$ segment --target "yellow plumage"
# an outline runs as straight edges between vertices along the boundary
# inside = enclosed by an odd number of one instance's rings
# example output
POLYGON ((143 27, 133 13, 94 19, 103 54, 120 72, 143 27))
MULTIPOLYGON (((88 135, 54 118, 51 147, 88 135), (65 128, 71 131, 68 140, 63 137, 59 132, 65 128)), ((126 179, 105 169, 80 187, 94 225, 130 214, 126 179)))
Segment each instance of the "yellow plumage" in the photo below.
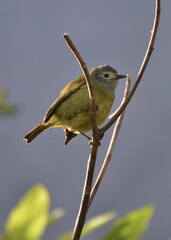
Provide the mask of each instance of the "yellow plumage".
MULTIPOLYGON (((29 132, 24 138, 28 143, 32 141, 35 137, 45 130, 49 128, 60 128, 62 127, 73 133, 71 139, 77 134, 81 132, 85 132, 92 129, 92 122, 91 117, 89 113, 90 107, 90 101, 86 81, 83 75, 71 82, 62 90, 60 96, 56 99, 47 112, 44 119, 42 123, 29 132)), ((119 79, 125 77, 124 75, 117 75, 117 71, 107 65, 100 65, 96 67, 89 70, 90 74, 93 84, 95 92, 96 103, 97 107, 97 113, 98 125, 100 125, 104 122, 108 115, 110 111, 114 101, 115 97, 114 91, 117 85, 119 79)))

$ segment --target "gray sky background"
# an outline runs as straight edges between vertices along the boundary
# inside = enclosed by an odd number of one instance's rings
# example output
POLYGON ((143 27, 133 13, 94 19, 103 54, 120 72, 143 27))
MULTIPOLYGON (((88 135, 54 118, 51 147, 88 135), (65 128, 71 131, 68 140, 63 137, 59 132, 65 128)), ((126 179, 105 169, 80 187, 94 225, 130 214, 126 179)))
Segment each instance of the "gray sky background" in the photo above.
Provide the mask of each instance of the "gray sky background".
MULTIPOLYGON (((44 114, 66 84, 83 73, 73 55, 68 48, 62 36, 62 32, 69 32, 72 39, 89 67, 93 67, 99 64, 107 64, 117 69, 120 74, 130 73, 133 82, 136 76, 143 59, 151 33, 154 16, 155 1, 149 0, 138 1, 134 0, 89 0, 85 1, 75 0, 71 1, 67 0, 50 1, 42 0, 0 0, 0 86, 8 89, 10 100, 19 104, 20 110, 18 115, 0 118, 0 230, 2 234, 4 224, 10 211, 25 192, 36 183, 40 182, 46 186, 51 196, 51 208, 64 207, 68 214, 53 227, 48 229, 43 239, 54 239, 73 227, 80 201, 88 156, 90 148, 87 144, 87 140, 80 135, 65 148, 63 147, 64 141, 63 131, 51 129, 40 135, 31 145, 26 145, 22 138, 30 130, 43 120, 44 114)), ((171 27, 171 0, 162 0, 161 20, 153 54, 139 87, 127 109, 114 154, 109 168, 89 213, 87 218, 115 209, 121 216, 144 205, 154 203, 156 207, 155 214, 148 230, 142 239, 151 240, 168 240, 171 236, 171 186, 170 107, 171 27)), ((112 128, 105 136, 99 149, 96 171, 96 175, 103 160, 111 134, 112 128)), ((116 109, 122 99, 125 81, 119 83, 116 93, 116 100, 112 111, 116 109)), ((87 239, 99 239, 110 226, 106 226, 87 239)))

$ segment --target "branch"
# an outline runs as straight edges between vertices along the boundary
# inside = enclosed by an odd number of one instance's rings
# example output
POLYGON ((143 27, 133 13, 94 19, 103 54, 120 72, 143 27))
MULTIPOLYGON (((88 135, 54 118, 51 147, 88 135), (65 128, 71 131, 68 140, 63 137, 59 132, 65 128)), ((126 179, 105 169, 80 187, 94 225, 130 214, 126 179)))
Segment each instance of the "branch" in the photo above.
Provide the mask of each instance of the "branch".
POLYGON ((90 114, 92 118, 92 124, 93 138, 94 140, 93 144, 95 144, 99 145, 99 133, 97 120, 96 109, 95 93, 92 81, 90 77, 90 75, 87 67, 85 62, 72 41, 68 33, 64 33, 63 36, 69 47, 75 56, 77 60, 80 65, 87 83, 88 90, 90 99, 90 103, 91 109, 90 114))
POLYGON ((92 119, 92 130, 93 136, 91 148, 91 152, 88 160, 87 167, 85 182, 83 190, 82 197, 79 210, 75 224, 74 231, 73 230, 72 240, 76 240, 80 239, 81 234, 85 221, 88 208, 89 199, 92 186, 94 171, 96 160, 97 152, 99 144, 99 133, 97 121, 96 110, 95 94, 93 84, 91 80, 89 72, 85 63, 83 59, 73 43, 70 38, 68 34, 64 33, 63 36, 65 39, 69 47, 75 56, 79 63, 83 71, 86 80, 89 93, 91 108, 91 112, 90 112, 92 119))
MULTIPOLYGON (((89 202, 89 208, 91 204, 97 191, 102 180, 109 164, 115 146, 119 131, 121 127, 122 122, 126 108, 122 113, 117 120, 116 124, 114 128, 112 136, 108 150, 102 166, 98 176, 94 185, 91 192, 89 202)), ((123 103, 127 97, 129 93, 130 86, 131 80, 129 75, 127 75, 127 80, 126 82, 124 96, 122 102, 123 103)))
POLYGON ((104 132, 107 131, 116 120, 126 107, 132 98, 139 84, 145 70, 150 58, 153 51, 153 48, 156 37, 157 32, 160 18, 160 9, 161 11, 160 4, 160 0, 156 0, 156 6, 154 22, 150 40, 149 43, 144 59, 141 66, 134 84, 129 94, 126 99, 117 110, 112 118, 104 127, 100 129, 100 136, 103 136, 104 132))

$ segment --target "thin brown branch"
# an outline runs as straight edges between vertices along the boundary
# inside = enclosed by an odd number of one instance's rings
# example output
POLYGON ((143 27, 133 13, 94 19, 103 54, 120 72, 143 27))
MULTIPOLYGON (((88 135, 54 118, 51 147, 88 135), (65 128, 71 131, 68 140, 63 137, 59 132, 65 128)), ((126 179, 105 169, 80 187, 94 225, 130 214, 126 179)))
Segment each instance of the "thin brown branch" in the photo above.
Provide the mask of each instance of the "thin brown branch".
MULTIPOLYGON (((115 146, 119 131, 121 127, 122 122, 126 108, 122 113, 117 120, 116 125, 115 125, 111 139, 107 153, 100 171, 98 176, 93 187, 91 191, 89 202, 89 208, 91 204, 97 191, 102 180, 109 164, 115 146)), ((122 103, 124 102, 129 93, 130 85, 131 82, 130 75, 127 75, 127 79, 125 87, 124 97, 123 98, 122 103)))
POLYGON ((92 118, 92 122, 93 140, 93 144, 95 144, 99 145, 99 133, 97 119, 96 110, 96 106, 95 93, 92 81, 90 77, 90 75, 87 67, 85 62, 80 54, 69 36, 69 34, 68 33, 64 33, 63 36, 67 43, 69 47, 75 56, 77 60, 80 65, 87 83, 88 90, 90 99, 90 103, 91 109, 90 114, 92 118))
POLYGON ((161 9, 160 4, 160 0, 156 0, 156 6, 154 22, 150 40, 149 43, 144 59, 141 66, 134 84, 130 92, 125 101, 117 110, 112 118, 104 127, 100 129, 100 135, 103 136, 104 132, 107 131, 116 120, 126 107, 132 98, 137 88, 145 70, 150 58, 153 51, 153 48, 156 37, 157 32, 160 18, 160 13, 161 9))
POLYGON ((88 210, 88 206, 89 202, 90 194, 92 186, 92 182, 94 173, 94 169, 97 155, 97 151, 98 147, 91 146, 91 153, 88 160, 87 167, 85 182, 83 190, 83 192, 80 207, 77 217, 73 233, 72 240, 76 240, 80 239, 81 233, 85 222, 86 216, 88 210), (95 148, 95 150, 92 149, 95 148))
POLYGON ((85 182, 83 190, 82 197, 79 210, 75 224, 74 231, 73 230, 72 240, 76 240, 80 239, 81 234, 85 221, 88 208, 89 199, 92 186, 92 184, 96 159, 99 143, 99 133, 97 121, 96 110, 96 105, 94 88, 90 76, 88 69, 83 59, 73 43, 70 38, 68 34, 63 34, 64 37, 69 47, 72 51, 79 63, 83 71, 85 78, 86 79, 89 93, 91 110, 90 115, 91 113, 92 121, 92 130, 93 136, 91 148, 91 152, 88 160, 87 167, 85 182))

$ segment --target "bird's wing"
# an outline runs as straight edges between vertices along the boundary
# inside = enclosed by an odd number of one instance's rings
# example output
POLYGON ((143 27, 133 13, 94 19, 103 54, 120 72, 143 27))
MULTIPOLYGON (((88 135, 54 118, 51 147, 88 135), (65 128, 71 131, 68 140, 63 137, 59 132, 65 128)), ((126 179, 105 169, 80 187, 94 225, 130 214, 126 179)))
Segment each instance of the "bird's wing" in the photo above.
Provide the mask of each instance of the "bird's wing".
POLYGON ((46 123, 48 122, 56 111, 57 109, 61 104, 62 103, 70 96, 74 93, 78 91, 81 87, 86 86, 86 82, 85 81, 82 77, 81 75, 81 79, 79 78, 71 82, 62 90, 61 94, 55 101, 51 106, 47 112, 44 118, 43 122, 46 123))

